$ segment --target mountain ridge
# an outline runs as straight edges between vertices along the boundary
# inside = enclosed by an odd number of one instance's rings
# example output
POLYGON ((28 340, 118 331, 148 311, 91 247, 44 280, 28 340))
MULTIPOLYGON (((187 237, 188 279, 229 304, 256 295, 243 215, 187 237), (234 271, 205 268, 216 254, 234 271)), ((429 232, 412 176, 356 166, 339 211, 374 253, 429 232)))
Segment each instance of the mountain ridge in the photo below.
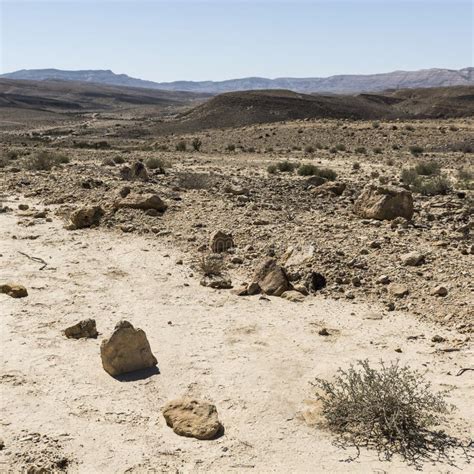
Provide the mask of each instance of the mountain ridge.
POLYGON ((261 77, 249 77, 219 81, 188 81, 156 82, 131 77, 126 74, 116 74, 109 69, 99 70, 85 70, 71 71, 56 69, 25 69, 0 75, 0 78, 41 81, 53 79, 57 80, 85 82, 162 90, 206 93, 217 94, 228 92, 269 89, 285 89, 302 93, 323 93, 346 94, 369 92, 377 92, 394 89, 444 87, 466 85, 474 85, 474 66, 460 69, 434 68, 415 71, 394 71, 390 72, 364 75, 353 74, 303 78, 282 77, 272 79, 261 77))

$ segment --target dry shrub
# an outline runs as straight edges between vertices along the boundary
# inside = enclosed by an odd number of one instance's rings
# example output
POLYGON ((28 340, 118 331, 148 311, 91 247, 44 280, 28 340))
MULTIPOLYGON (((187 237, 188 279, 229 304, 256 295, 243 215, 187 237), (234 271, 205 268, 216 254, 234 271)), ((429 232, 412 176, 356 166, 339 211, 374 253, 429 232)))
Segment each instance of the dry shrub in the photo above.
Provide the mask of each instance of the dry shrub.
POLYGON ((50 171, 53 167, 61 165, 69 162, 69 158, 64 155, 59 154, 46 151, 40 151, 24 159, 24 164, 25 168, 32 170, 37 170, 50 171))
POLYGON ((329 168, 321 168, 309 163, 300 165, 298 169, 298 174, 301 176, 319 176, 328 180, 335 180, 338 174, 333 170, 329 168))
POLYGON ((210 255, 206 256, 203 256, 199 262, 199 269, 203 274, 205 276, 217 276, 221 275, 224 269, 224 263, 222 257, 214 255, 210 255))
POLYGON ((333 382, 317 379, 315 385, 318 389, 317 397, 322 403, 322 413, 329 429, 338 435, 337 442, 342 447, 352 446, 358 450, 362 447, 377 449, 380 459, 390 460, 394 454, 400 454, 408 463, 417 465, 426 460, 454 460, 450 456, 450 448, 461 448, 467 456, 467 448, 463 447, 459 441, 438 429, 439 425, 447 422, 446 416, 453 410, 446 402, 446 392, 433 393, 429 383, 420 372, 392 363, 387 366, 382 362, 379 370, 371 367, 366 359, 345 370, 339 369, 338 374, 333 382))
POLYGON ((162 158, 156 157, 150 157, 145 160, 145 165, 146 165, 148 169, 156 170, 160 172, 161 173, 165 173, 165 170, 170 167, 170 163, 166 160, 162 158))

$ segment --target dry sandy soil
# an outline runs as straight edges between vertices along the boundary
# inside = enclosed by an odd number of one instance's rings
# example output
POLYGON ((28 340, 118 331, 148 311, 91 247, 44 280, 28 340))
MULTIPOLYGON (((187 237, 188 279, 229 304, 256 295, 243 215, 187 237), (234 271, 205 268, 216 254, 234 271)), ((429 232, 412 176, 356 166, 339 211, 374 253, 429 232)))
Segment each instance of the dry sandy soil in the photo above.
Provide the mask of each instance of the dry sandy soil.
MULTIPOLYGON (((0 472, 140 473, 145 472, 265 472, 410 472, 415 469, 398 458, 383 463, 374 451, 363 451, 349 463, 356 450, 337 448, 332 434, 323 428, 313 384, 316 377, 332 379, 338 370, 366 357, 372 362, 395 360, 426 373, 435 389, 451 389, 449 399, 457 408, 446 431, 462 440, 472 439, 472 370, 457 375, 462 368, 472 368, 473 285, 474 248, 472 215, 474 199, 473 167, 474 119, 365 121, 319 119, 201 130, 186 134, 171 131, 178 108, 125 107, 104 111, 61 114, 30 109, 0 108, 0 283, 11 280, 27 286, 29 296, 18 300, 0 293, 1 373, 0 472), (308 272, 320 272, 328 284, 297 303, 275 297, 243 296, 202 286, 199 261, 209 253, 209 236, 216 230, 231 231, 236 247, 223 254, 222 265, 235 287, 250 280, 261 259, 272 256, 285 266, 293 286, 304 287, 308 272), (384 221, 364 219, 354 213, 354 202, 368 183, 401 186, 400 172, 423 161, 436 162, 451 188, 443 194, 425 195, 413 190, 414 212, 412 220, 384 221), (158 362, 159 373, 114 379, 102 369, 99 346, 122 318, 145 331, 158 362), (180 437, 167 427, 160 410, 168 400, 187 395, 214 402, 226 433, 211 442, 180 437), (344 189, 341 195, 307 184, 307 177, 285 172, 268 173, 267 167, 284 161, 333 169, 344 189), (116 208, 126 187, 135 194, 156 193, 169 205, 165 213, 116 208), (97 226, 82 230, 66 230, 65 225, 72 211, 88 205, 102 206, 104 214, 97 226), (70 340, 61 333, 65 328, 88 317, 97 320, 99 339, 70 340), (149 180, 124 179, 122 169, 159 158, 166 172, 148 167, 149 180), (30 163, 39 152, 68 158, 50 170, 30 169, 30 163), (425 258, 420 266, 404 265, 402 256, 417 250, 425 258), (408 294, 400 299, 392 295, 391 285, 405 285, 408 294), (444 298, 431 294, 440 284, 447 289, 444 298), (190 147, 196 137, 203 143, 199 153, 190 147), (409 151, 414 145, 424 150, 417 156, 409 151), (174 149, 183 140, 187 151, 174 149), (330 336, 318 334, 325 327, 330 336)), ((462 452, 453 452, 456 465, 426 460, 423 471, 440 473, 470 471, 462 452)))
MULTIPOLYGON (((0 452, 3 472, 23 472, 34 465, 50 473, 56 462, 70 472, 92 473, 145 472, 406 472, 413 470, 397 459, 389 463, 378 461, 376 453, 363 451, 357 460, 349 464, 343 461, 355 452, 342 450, 332 445, 332 435, 317 427, 318 413, 311 384, 315 377, 332 378, 336 368, 367 357, 372 362, 396 360, 426 372, 436 389, 452 388, 450 399, 458 408, 450 431, 466 439, 472 419, 472 377, 468 371, 457 377, 457 371, 473 362, 469 344, 449 353, 453 341, 461 338, 457 331, 420 322, 407 312, 386 312, 379 306, 336 301, 317 296, 297 305, 279 298, 238 297, 228 292, 203 288, 187 263, 188 257, 150 237, 99 230, 66 231, 58 218, 31 227, 17 224, 25 221, 17 212, 0 215, 1 243, 0 267, 2 278, 26 283, 30 296, 19 300, 0 294, 2 363, 0 380, 2 409, 1 433, 6 447, 0 452), (109 376, 101 367, 98 344, 122 318, 145 330, 157 359, 160 373, 141 379, 119 381, 109 376), (200 441, 176 436, 165 424, 159 410, 167 400, 186 394, 214 401, 226 433, 215 441, 200 441), (89 316, 96 319, 100 335, 98 340, 68 340, 60 333, 65 327, 89 316), (47 266, 29 259, 18 252, 45 259, 47 266), (446 338, 447 343, 435 344, 430 341, 435 334, 446 338), (322 326, 329 329, 330 337, 317 335, 322 326), (174 263, 183 257, 184 265, 174 263)), ((424 472, 456 472, 452 466, 427 463, 424 472)), ((37 210, 44 208, 33 201, 21 199, 37 210)), ((10 198, 4 202, 14 209, 19 202, 10 198)), ((460 468, 468 469, 460 455, 457 459, 460 468)))

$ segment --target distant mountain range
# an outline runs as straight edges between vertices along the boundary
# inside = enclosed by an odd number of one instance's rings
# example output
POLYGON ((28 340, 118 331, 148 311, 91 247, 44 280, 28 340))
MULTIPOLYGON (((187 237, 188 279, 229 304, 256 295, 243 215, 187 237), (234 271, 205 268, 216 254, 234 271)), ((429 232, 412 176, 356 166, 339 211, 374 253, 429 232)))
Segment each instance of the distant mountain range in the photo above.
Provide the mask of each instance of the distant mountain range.
POLYGON ((0 75, 1 78, 38 81, 51 79, 69 81, 76 81, 121 86, 176 91, 182 91, 217 94, 226 92, 271 89, 285 89, 305 93, 326 93, 343 94, 367 92, 376 92, 395 89, 441 87, 474 84, 474 67, 468 67, 459 70, 443 69, 438 68, 415 71, 398 71, 387 73, 364 75, 339 75, 322 78, 281 78, 273 79, 253 77, 220 81, 192 81, 156 82, 133 78, 125 74, 116 74, 110 70, 90 70, 70 71, 54 69, 41 69, 21 70, 14 72, 0 75))

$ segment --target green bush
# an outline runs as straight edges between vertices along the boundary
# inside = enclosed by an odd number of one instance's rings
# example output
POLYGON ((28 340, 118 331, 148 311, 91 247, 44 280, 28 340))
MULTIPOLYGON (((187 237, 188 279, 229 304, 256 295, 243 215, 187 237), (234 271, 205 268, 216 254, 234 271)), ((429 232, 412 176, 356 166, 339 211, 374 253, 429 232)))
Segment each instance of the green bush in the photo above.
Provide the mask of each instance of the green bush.
POLYGON ((313 146, 309 145, 308 145, 304 148, 304 152, 310 154, 314 153, 315 152, 315 148, 313 146))
POLYGON ((346 146, 343 144, 337 144, 335 147, 337 151, 346 151, 346 146))
POLYGON ((282 161, 277 163, 277 167, 280 172, 293 172, 297 165, 286 160, 287 161, 282 161))
POLYGON ((270 174, 276 174, 277 170, 278 169, 276 165, 272 164, 267 167, 267 172, 270 174))
POLYGON ((420 175, 427 176, 438 175, 440 172, 441 168, 439 164, 435 161, 423 161, 419 163, 415 166, 415 168, 416 172, 420 175))
POLYGON ((400 367, 398 363, 386 365, 382 362, 380 368, 372 368, 366 359, 345 370, 339 369, 338 374, 332 382, 316 378, 317 398, 322 404, 322 413, 328 428, 338 436, 338 441, 342 446, 367 447, 377 450, 381 458, 389 461, 394 454, 401 455, 408 463, 417 465, 425 456, 429 457, 433 452, 443 455, 448 447, 458 446, 455 439, 447 436, 443 431, 432 431, 445 421, 452 408, 446 403, 446 392, 432 392, 431 386, 422 373, 406 367, 400 367))
POLYGON ((372 128, 377 129, 380 127, 380 123, 379 121, 375 121, 373 122, 372 123, 372 128))
POLYGON ((382 148, 378 147, 375 147, 373 150, 374 154, 382 154, 383 151, 382 148))
POLYGON ((318 167, 312 164, 307 163, 300 165, 297 172, 299 176, 311 176, 316 175, 318 171, 318 167))
POLYGON ((236 146, 233 144, 228 144, 226 147, 226 151, 233 152, 236 150, 236 146))
POLYGON ((364 147, 359 147, 355 148, 355 153, 360 154, 366 154, 367 152, 366 148, 364 147))
POLYGON ((415 127, 411 125, 406 125, 405 128, 407 131, 411 131, 411 132, 415 130, 415 127))

